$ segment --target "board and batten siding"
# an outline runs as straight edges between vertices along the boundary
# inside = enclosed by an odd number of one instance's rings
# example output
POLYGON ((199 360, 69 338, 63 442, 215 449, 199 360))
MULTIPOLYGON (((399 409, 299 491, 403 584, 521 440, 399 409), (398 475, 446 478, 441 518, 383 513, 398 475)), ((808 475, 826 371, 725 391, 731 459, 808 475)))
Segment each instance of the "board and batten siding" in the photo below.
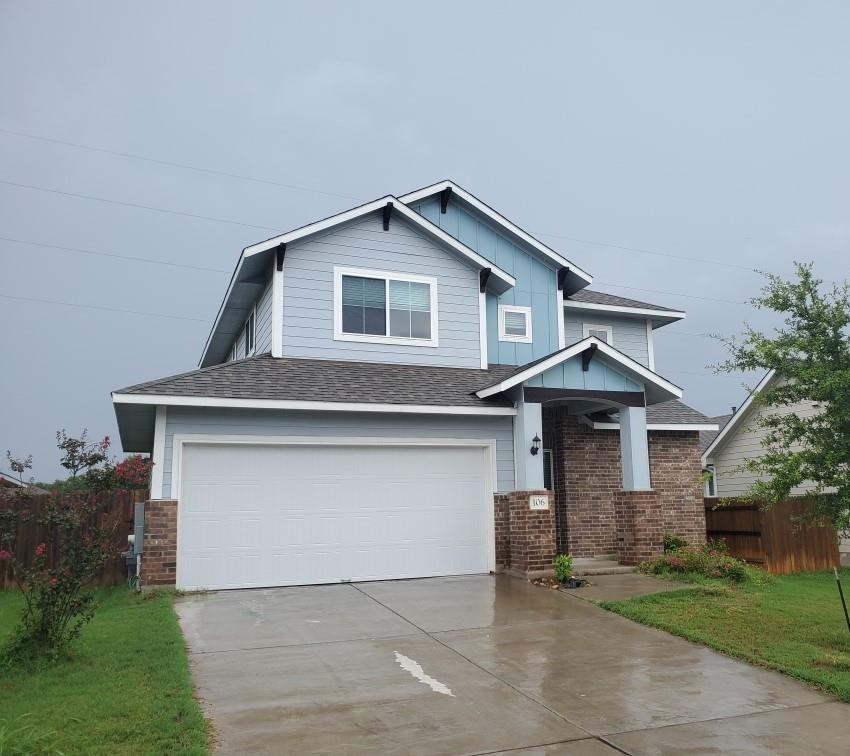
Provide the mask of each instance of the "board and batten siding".
POLYGON ((591 390, 639 392, 644 390, 644 385, 633 380, 606 364, 599 358, 591 360, 587 370, 582 369, 582 357, 574 357, 539 374, 526 381, 525 385, 534 387, 591 390))
POLYGON ((439 198, 430 198, 410 206, 424 217, 517 279, 516 286, 498 297, 487 294, 487 325, 488 361, 493 363, 522 365, 551 353, 559 348, 558 310, 557 301, 557 272, 555 267, 546 264, 528 250, 514 243, 478 214, 468 210, 450 199, 445 214, 441 212, 439 198), (498 304, 531 307, 533 343, 498 341, 498 304))
MULTIPOLYGON (((740 424, 712 455, 708 460, 715 465, 715 485, 716 495, 720 497, 744 495, 758 478, 750 472, 738 468, 748 460, 760 457, 766 452, 762 444, 767 431, 758 425, 758 418, 762 416, 796 414, 802 417, 812 417, 819 411, 813 403, 806 401, 787 407, 773 407, 755 406, 747 410, 747 415, 741 419, 740 424)), ((803 495, 809 491, 804 486, 792 489, 791 495, 803 495)))
POLYGON ((342 439, 356 437, 430 439, 477 439, 496 442, 496 474, 498 491, 511 491, 514 487, 513 422, 512 416, 416 415, 412 414, 317 412, 169 407, 167 414, 163 471, 163 498, 180 495, 171 489, 174 435, 258 436, 275 437, 338 437, 342 439))
POLYGON ((584 325, 605 326, 612 327, 612 346, 646 367, 649 367, 649 354, 646 323, 646 319, 613 317, 591 311, 580 315, 573 311, 567 311, 565 317, 565 342, 567 346, 576 343, 584 338, 584 325))
POLYGON ((375 213, 310 238, 294 243, 287 248, 283 276, 283 356, 289 357, 360 360, 466 368, 480 368, 479 305, 479 275, 468 263, 431 240, 398 216, 393 216, 388 231, 383 231, 381 213, 375 213), (438 302, 438 346, 401 345, 334 340, 334 266, 436 277, 438 302))

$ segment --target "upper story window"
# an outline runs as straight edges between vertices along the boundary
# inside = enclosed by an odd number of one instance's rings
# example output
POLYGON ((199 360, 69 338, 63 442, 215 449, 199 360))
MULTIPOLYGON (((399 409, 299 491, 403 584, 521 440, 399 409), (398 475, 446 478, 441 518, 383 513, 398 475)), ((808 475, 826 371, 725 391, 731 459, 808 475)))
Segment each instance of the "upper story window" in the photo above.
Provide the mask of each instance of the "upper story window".
POLYGON ((252 311, 245 323, 244 328, 244 356, 246 357, 250 356, 254 353, 255 345, 256 309, 252 311))
POLYGON ((431 346, 438 346, 437 319, 437 279, 421 276, 337 267, 335 271, 334 313, 335 319, 335 339, 379 343, 431 346))
POLYGON ((526 343, 532 343, 532 320, 530 307, 507 305, 499 305, 498 312, 499 340, 526 343))
POLYGON ((583 334, 584 338, 592 336, 610 345, 613 345, 613 330, 611 326, 601 325, 584 324, 583 329, 583 334))

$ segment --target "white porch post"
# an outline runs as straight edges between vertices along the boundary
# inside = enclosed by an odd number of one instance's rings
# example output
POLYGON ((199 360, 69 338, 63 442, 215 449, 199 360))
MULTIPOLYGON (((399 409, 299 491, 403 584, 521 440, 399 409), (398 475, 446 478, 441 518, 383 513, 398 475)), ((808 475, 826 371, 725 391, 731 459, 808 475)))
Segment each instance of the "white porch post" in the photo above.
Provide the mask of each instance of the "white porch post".
POLYGON ((544 488, 544 472, 542 446, 536 455, 531 455, 532 439, 536 436, 542 439, 542 412, 540 403, 530 403, 520 400, 517 404, 517 414, 514 419, 514 450, 516 475, 515 490, 539 490, 544 488))
POLYGON ((647 431, 646 422, 646 411, 644 407, 623 407, 619 409, 620 427, 621 460, 623 489, 627 491, 642 490, 651 490, 647 431))

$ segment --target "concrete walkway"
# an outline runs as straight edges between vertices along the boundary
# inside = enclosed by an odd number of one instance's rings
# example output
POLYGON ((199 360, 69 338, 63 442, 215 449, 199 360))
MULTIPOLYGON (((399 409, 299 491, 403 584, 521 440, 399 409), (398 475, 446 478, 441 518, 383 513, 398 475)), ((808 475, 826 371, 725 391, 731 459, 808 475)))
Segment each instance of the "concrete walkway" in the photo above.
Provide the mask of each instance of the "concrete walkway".
POLYGON ((201 698, 215 725, 222 753, 332 753, 477 754, 492 753, 597 755, 632 754, 846 754, 850 740, 850 707, 778 674, 746 665, 662 632, 640 626, 575 597, 504 576, 475 576, 349 585, 224 592, 182 597, 176 604, 201 698))

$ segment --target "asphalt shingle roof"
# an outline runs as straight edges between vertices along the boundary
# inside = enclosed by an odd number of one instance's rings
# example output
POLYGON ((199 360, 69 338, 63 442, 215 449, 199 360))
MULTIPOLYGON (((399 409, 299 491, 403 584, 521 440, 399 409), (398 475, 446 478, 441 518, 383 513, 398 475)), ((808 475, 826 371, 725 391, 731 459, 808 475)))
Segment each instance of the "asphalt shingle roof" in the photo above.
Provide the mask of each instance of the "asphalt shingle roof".
POLYGON ((646 407, 647 422, 655 424, 667 423, 678 424, 706 424, 714 421, 695 409, 678 400, 671 400, 646 407))
POLYGON ((700 452, 703 453, 708 447, 731 418, 733 414, 727 414, 710 418, 709 421, 717 423, 719 427, 717 431, 700 431, 699 437, 700 452))
POLYGON ((606 305, 674 312, 679 312, 679 310, 674 309, 602 292, 582 289, 568 296, 565 301, 570 301, 606 305))
POLYGON ((487 370, 386 364, 382 363, 289 358, 274 358, 267 353, 119 389, 116 393, 247 399, 406 404, 443 406, 512 406, 511 402, 501 399, 480 399, 473 394, 478 389, 501 380, 515 370, 515 365, 493 365, 487 370))

